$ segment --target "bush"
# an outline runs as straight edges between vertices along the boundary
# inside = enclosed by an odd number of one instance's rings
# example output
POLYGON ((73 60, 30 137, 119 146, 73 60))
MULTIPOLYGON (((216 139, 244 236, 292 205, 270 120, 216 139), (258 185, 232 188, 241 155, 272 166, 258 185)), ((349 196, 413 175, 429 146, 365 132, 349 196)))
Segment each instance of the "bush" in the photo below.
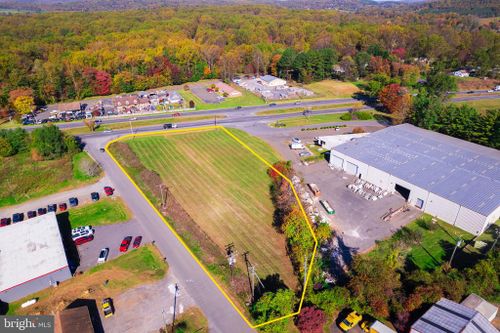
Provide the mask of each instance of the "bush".
POLYGON ((369 120, 373 119, 373 117, 371 113, 369 112, 357 111, 359 112, 355 112, 355 114, 358 120, 369 120))
POLYGON ((0 151, 1 149, 0 156, 11 156, 23 151, 26 151, 28 145, 27 141, 28 135, 24 129, 18 128, 11 130, 0 130, 0 138, 5 139, 1 146, 0 151))
POLYGON ((416 224, 423 229, 430 231, 436 230, 438 228, 438 224, 434 222, 431 219, 421 218, 416 221, 416 224))
POLYGON ((306 333, 319 333, 323 332, 323 327, 326 321, 324 312, 320 310, 313 307, 304 307, 298 317, 297 323, 297 327, 301 332, 306 333))
POLYGON ((6 157, 10 156, 14 154, 14 150, 8 140, 2 137, 0 137, 0 156, 5 157, 6 157))
POLYGON ((364 129, 360 127, 357 127, 353 129, 352 132, 354 134, 366 133, 365 132, 365 130, 364 129))
POLYGON ((352 115, 349 113, 345 113, 341 115, 340 118, 341 120, 346 121, 351 121, 352 119, 352 115))

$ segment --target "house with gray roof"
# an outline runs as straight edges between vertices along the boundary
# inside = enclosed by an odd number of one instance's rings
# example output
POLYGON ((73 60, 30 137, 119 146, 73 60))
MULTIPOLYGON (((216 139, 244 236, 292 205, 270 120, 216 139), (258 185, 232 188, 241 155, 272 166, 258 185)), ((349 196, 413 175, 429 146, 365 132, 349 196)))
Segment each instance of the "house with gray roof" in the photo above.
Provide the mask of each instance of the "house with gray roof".
POLYGON ((392 193, 399 193, 412 205, 435 217, 439 218, 472 234, 478 235, 484 232, 488 226, 496 222, 500 216, 500 151, 468 142, 438 133, 422 129, 409 124, 403 124, 386 128, 367 136, 349 141, 332 149, 329 162, 331 166, 375 185, 392 193))
POLYGON ((499 331, 479 312, 464 305, 456 303, 445 298, 440 298, 442 299, 435 304, 420 318, 412 325, 410 333, 498 333, 499 331))

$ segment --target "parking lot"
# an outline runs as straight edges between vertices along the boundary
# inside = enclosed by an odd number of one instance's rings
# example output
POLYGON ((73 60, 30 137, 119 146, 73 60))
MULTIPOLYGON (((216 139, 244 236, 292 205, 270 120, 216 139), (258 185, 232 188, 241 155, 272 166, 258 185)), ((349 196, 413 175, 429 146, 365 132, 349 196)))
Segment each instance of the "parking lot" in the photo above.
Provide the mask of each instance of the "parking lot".
POLYGON ((223 97, 216 93, 207 91, 207 86, 206 86, 202 84, 194 84, 189 86, 192 92, 206 103, 211 103, 213 104, 222 102, 224 99, 223 97))
MULTIPOLYGON (((376 201, 369 201, 348 189, 347 185, 353 182, 356 178, 339 171, 331 170, 326 161, 322 160, 308 165, 302 164, 299 156, 300 150, 290 150, 289 145, 292 137, 299 137, 305 145, 312 144, 315 136, 346 134, 352 132, 352 127, 342 128, 339 132, 332 129, 323 131, 302 131, 298 128, 278 129, 270 130, 262 124, 251 128, 250 132, 261 137, 274 147, 285 159, 293 161, 293 165, 299 176, 303 178, 305 183, 315 183, 321 191, 320 199, 327 200, 335 211, 335 215, 329 215, 330 224, 341 238, 345 247, 352 253, 368 251, 375 245, 375 241, 387 238, 399 228, 405 225, 421 215, 421 211, 415 208, 411 208, 408 212, 397 215, 389 222, 385 222, 380 218, 389 212, 390 207, 394 210, 404 205, 406 201, 397 194, 388 196, 376 201)), ((369 126, 363 126, 366 132, 372 132, 384 127, 375 123, 369 126)), ((324 209, 317 203, 316 209, 326 216, 324 209)))

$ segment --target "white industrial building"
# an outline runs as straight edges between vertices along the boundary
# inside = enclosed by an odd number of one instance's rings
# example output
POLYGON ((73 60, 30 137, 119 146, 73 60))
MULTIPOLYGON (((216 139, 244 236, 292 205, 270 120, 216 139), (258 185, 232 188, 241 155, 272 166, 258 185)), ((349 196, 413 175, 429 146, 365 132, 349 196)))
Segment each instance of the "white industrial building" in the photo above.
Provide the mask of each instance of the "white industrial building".
POLYGON ((399 192, 411 204, 432 215, 475 235, 479 235, 500 218, 500 152, 496 150, 423 129, 407 124, 387 128, 364 137, 347 142, 332 149, 330 156, 330 165, 391 192, 399 192))
POLYGON ((259 78, 262 82, 262 84, 272 87, 285 86, 287 82, 284 80, 271 75, 265 75, 259 78))
POLYGON ((43 289, 47 288, 72 277, 55 213, 51 212, 28 220, 0 228, 0 301, 11 302, 43 289))

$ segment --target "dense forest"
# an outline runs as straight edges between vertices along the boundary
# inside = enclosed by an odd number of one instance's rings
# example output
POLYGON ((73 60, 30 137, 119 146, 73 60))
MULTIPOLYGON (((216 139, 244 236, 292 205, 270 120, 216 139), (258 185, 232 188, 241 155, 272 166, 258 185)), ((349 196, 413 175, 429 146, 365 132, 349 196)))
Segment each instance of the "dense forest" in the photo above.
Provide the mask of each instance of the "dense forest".
POLYGON ((500 14, 500 2, 496 0, 440 0, 424 4, 422 12, 437 13, 448 13, 452 12, 464 15, 475 15, 481 17, 498 17, 500 14))
POLYGON ((451 69, 465 66, 480 67, 480 73, 486 75, 499 64, 500 51, 499 34, 488 27, 481 26, 475 18, 455 15, 420 15, 413 13, 392 16, 355 14, 326 10, 299 11, 269 6, 228 6, 220 7, 165 8, 153 10, 84 13, 70 12, 6 15, 0 16, 0 106, 5 108, 13 97, 19 96, 19 89, 32 90, 37 104, 138 90, 214 77, 229 79, 238 73, 270 73, 283 76, 292 75, 298 81, 316 80, 334 76, 334 67, 347 79, 393 71, 414 72, 409 66, 417 66, 421 70, 433 62, 439 61, 451 69))

